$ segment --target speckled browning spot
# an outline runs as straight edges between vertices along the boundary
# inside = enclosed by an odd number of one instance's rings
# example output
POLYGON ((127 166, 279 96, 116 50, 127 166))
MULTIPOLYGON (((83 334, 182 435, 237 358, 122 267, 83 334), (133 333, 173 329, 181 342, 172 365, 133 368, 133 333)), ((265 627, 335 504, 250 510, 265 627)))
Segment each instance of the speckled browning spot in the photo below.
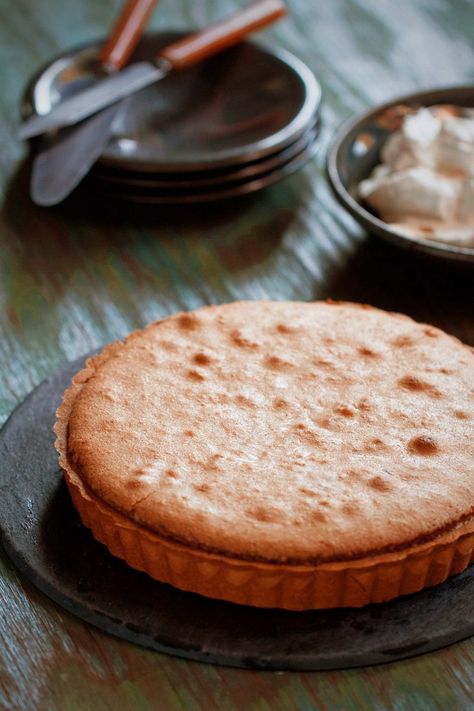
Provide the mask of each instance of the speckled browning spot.
POLYGON ((446 375, 451 375, 455 374, 455 370, 451 368, 444 367, 440 367, 442 368, 439 368, 439 372, 446 375))
POLYGON ((220 469, 218 462, 222 457, 222 455, 215 453, 209 457, 204 466, 205 470, 209 472, 215 471, 219 471, 220 469))
POLYGON ((303 423, 297 423, 294 427, 298 434, 300 438, 309 444, 315 446, 320 446, 321 440, 317 433, 313 430, 303 423))
POLYGON ((170 478, 172 479, 176 479, 178 476, 176 471, 172 469, 168 469, 165 471, 165 475, 170 478))
POLYGON ((140 354, 140 362, 149 364, 150 365, 155 365, 160 362, 154 351, 148 347, 141 345, 136 347, 140 354))
POLYGON ((304 468, 307 466, 307 462, 305 458, 301 457, 293 459, 293 462, 294 466, 302 468, 304 468))
POLYGON ((462 410, 455 410, 454 413, 455 417, 462 420, 466 420, 470 419, 470 414, 462 410))
POLYGON ((267 356, 264 361, 265 366, 272 369, 279 370, 286 370, 293 367, 291 363, 277 356, 267 356))
MULTIPOLYGON (((313 363, 320 368, 327 369, 334 369, 335 367, 334 363, 326 358, 319 357, 313 359, 313 363)), ((312 375, 317 375, 313 373, 312 375)))
POLYGON ((250 408, 254 408, 256 407, 256 403, 249 398, 243 395, 239 394, 240 395, 237 395, 235 399, 236 403, 242 406, 250 408))
POLYGON ((379 476, 374 476, 367 482, 370 487, 378 491, 383 492, 389 491, 392 487, 390 483, 385 479, 379 476))
POLYGON ((112 417, 103 417, 100 423, 100 428, 101 430, 106 432, 110 431, 114 431, 116 427, 116 422, 114 418, 112 417))
POLYGON ((208 355, 202 352, 198 352, 193 356, 192 360, 195 364, 199 365, 204 366, 210 365, 213 361, 213 359, 208 355))
POLYGON ((425 435, 421 435, 411 439, 408 443, 407 448, 410 453, 423 456, 431 456, 437 454, 439 450, 439 447, 435 439, 429 436, 425 435))
POLYGON ((314 491, 305 487, 299 487, 298 491, 308 497, 312 498, 317 496, 317 493, 314 491))
POLYGON ((191 430, 185 430, 184 433, 185 436, 191 438, 195 437, 195 433, 191 430))
POLYGON ((376 437, 371 439, 366 443, 365 447, 365 451, 384 451, 388 449, 388 447, 385 442, 381 439, 376 437))
POLYGON ((346 502, 341 506, 341 510, 345 515, 352 516, 356 514, 357 514, 360 509, 358 504, 354 502, 346 502))
POLYGON ((208 483, 207 485, 206 483, 203 483, 199 484, 194 484, 192 485, 195 490, 201 493, 208 493, 212 490, 208 483))
POLYGON ((297 329, 296 327, 292 326, 282 323, 276 325, 276 331, 282 334, 290 334, 296 331, 297 329))
POLYGON ((398 476, 402 481, 406 481, 408 482, 418 478, 418 476, 414 470, 403 470, 398 472, 398 476))
POLYGON ((338 405, 333 409, 336 413, 345 417, 353 417, 355 413, 355 412, 350 406, 344 405, 338 405))
POLYGON ((187 331, 191 331, 195 330, 200 326, 200 322, 197 316, 193 314, 183 314, 177 318, 177 323, 179 327, 183 330, 187 331))
POLYGON ((175 352, 179 349, 178 348, 177 344, 172 341, 166 340, 159 340, 158 342, 157 340, 157 345, 167 352, 175 352))
POLYGON ((364 357, 369 358, 376 358, 380 357, 379 353, 378 353, 372 349, 366 346, 359 346, 357 349, 359 354, 364 357))
POLYGON ((192 369, 188 371, 187 372, 186 377, 189 379, 197 382, 205 380, 205 376, 197 370, 192 369))
POLYGON ((285 400, 282 398, 276 398, 275 400, 274 398, 272 405, 274 409, 286 409, 289 407, 289 403, 285 400))
POLYGON ((345 373, 344 375, 328 375, 325 380, 327 384, 334 384, 336 388, 342 387, 342 386, 347 388, 352 383, 356 382, 355 379, 349 376, 345 373))
POLYGON ((438 338, 440 334, 439 334, 438 330, 431 326, 428 326, 423 329, 424 334, 429 337, 432 338, 438 338))
POLYGON ((311 510, 310 518, 314 521, 320 523, 326 523, 328 519, 327 518, 326 514, 321 511, 317 510, 313 510, 312 512, 311 510))
POLYGON ((360 410, 366 412, 372 410, 372 406, 366 398, 363 398, 358 402, 357 407, 360 410))
POLYGON ((249 339, 245 337, 239 329, 235 329, 230 332, 230 337, 233 343, 239 347, 244 348, 255 349, 259 349, 259 344, 256 342, 249 339))
POLYGON ((258 506, 247 509, 246 513, 248 517, 260 522, 275 522, 281 519, 281 512, 277 509, 269 507, 258 506))
POLYGON ((135 490, 145 485, 143 482, 136 478, 132 478, 134 479, 128 479, 125 484, 126 488, 130 490, 135 490))
POLYGON ((331 502, 326 499, 320 499, 317 503, 321 506, 330 508, 331 506, 331 502))
POLYGON ((413 375, 406 375, 399 379, 398 384, 402 388, 414 392, 426 393, 432 397, 437 398, 443 397, 441 391, 435 386, 413 375))
POLYGON ((410 347, 414 345, 414 340, 412 336, 406 335, 400 335, 391 341, 392 345, 397 348, 403 348, 410 347))
POLYGON ((334 429, 334 427, 332 421, 327 417, 324 417, 317 419, 316 423, 322 428, 325 429, 330 430, 334 429))

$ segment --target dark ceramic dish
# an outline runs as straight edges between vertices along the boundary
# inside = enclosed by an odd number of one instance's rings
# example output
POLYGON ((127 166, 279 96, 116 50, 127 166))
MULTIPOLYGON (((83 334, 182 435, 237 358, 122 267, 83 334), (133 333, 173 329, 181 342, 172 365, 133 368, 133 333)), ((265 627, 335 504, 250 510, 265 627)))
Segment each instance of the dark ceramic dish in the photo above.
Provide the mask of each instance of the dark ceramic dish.
POLYGON ((463 247, 427 239, 408 237, 397 233, 359 201, 357 197, 357 186, 372 170, 380 161, 380 151, 388 136, 400 127, 404 106, 416 108, 438 104, 451 104, 463 107, 474 107, 474 86, 461 86, 427 91, 401 97, 377 107, 357 118, 345 123, 337 133, 328 157, 328 173, 330 182, 337 198, 356 220, 368 230, 402 247, 450 260, 474 264, 474 247, 463 247))
MULTIPOLYGON (((321 102, 321 87, 305 64, 288 52, 249 42, 244 42, 182 72, 176 72, 133 95, 133 100, 124 103, 113 137, 98 162, 113 169, 143 172, 174 172, 178 173, 236 167, 241 164, 261 159, 286 148, 301 137, 316 120, 321 102)), ((97 81, 96 68, 97 50, 101 43, 96 42, 64 53, 40 70, 29 83, 23 98, 21 112, 24 118, 33 113, 46 114, 58 102, 97 81)), ((158 32, 143 36, 133 56, 131 62, 152 59, 159 49, 182 37, 183 32, 158 32)))

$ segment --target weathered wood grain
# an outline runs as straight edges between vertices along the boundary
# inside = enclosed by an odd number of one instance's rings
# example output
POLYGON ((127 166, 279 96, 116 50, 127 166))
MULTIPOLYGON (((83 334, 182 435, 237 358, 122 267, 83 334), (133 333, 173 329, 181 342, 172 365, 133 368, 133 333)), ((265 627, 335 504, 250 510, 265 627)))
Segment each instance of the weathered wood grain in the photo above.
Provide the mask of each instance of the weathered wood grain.
MULTIPOLYGON (((474 74, 474 8, 471 0, 334 0, 289 0, 291 17, 266 35, 302 58, 320 78, 325 93, 323 147, 318 157, 298 175, 261 194, 224 205, 174 210, 110 209, 79 193, 55 211, 35 208, 27 198, 28 167, 24 150, 14 139, 21 90, 29 75, 60 50, 104 34, 120 3, 17 0, 0 4, 0 65, 3 69, 0 102, 0 181, 4 197, 0 213, 0 423, 36 384, 63 362, 175 310, 243 298, 308 299, 331 297, 365 301, 434 323, 474 345, 474 282, 471 272, 424 261, 367 236, 335 202, 325 181, 325 149, 336 126, 344 119, 374 103, 411 90, 471 81, 474 74)), ((472 640, 424 657, 382 667, 327 673, 257 673, 199 665, 145 651, 96 631, 56 607, 17 576, 5 558, 0 562, 0 708, 62 711, 248 709, 254 711, 332 710, 463 711, 474 707, 474 644, 472 640)), ((183 28, 201 24, 241 3, 220 1, 162 0, 152 22, 154 27, 183 28)))

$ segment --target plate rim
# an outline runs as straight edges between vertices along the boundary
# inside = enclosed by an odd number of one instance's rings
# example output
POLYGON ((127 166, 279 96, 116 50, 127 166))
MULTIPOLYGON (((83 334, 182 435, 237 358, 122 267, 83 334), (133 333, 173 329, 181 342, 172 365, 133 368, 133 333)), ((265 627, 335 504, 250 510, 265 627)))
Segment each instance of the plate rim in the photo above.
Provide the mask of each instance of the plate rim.
POLYGON ((186 174, 178 174, 168 179, 161 179, 154 177, 138 177, 132 172, 126 176, 118 176, 112 170, 108 175, 98 172, 94 172, 94 178, 98 181, 124 187, 128 186, 134 189, 163 190, 181 188, 191 190, 195 188, 224 185, 241 180, 254 179, 262 174, 281 167, 297 156, 320 137, 320 124, 314 124, 295 141, 282 150, 268 155, 261 160, 239 166, 225 173, 219 172, 218 176, 210 174, 203 177, 187 178, 186 174))
POLYGON ((132 193, 125 193, 103 192, 108 199, 124 201, 128 203, 146 206, 160 205, 203 204, 240 197, 251 194, 268 187, 292 175, 303 167, 317 155, 321 145, 317 134, 302 151, 282 165, 249 181, 245 181, 233 187, 204 193, 183 192, 179 195, 166 195, 163 188, 163 195, 153 194, 140 195, 139 191, 132 193))

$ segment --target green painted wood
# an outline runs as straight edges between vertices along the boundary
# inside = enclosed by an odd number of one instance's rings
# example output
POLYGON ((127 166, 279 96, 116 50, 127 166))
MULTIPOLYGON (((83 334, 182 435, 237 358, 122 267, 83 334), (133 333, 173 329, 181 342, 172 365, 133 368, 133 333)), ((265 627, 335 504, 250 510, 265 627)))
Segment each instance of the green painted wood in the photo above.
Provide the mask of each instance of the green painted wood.
MULTIPOLYGON (((14 139, 21 90, 29 75, 60 50, 104 34, 120 3, 91 0, 67 4, 56 0, 0 2, 0 65, 3 69, 0 102, 0 183, 3 196, 0 217, 0 423, 31 389, 63 362, 173 311, 242 298, 309 299, 332 297, 368 302, 431 322, 474 345, 474 281, 471 273, 418 259, 367 236, 336 204, 327 185, 324 168, 325 150, 301 173, 259 195, 224 205, 176 210, 110 210, 79 194, 55 211, 35 208, 27 197, 28 166, 24 148, 14 139)), ((173 710, 330 711, 463 711, 474 707, 474 641, 470 640, 428 656, 382 667, 327 673, 258 673, 200 665, 148 652, 99 632, 68 615, 19 578, 5 558, 0 563, 0 709, 70 711, 173 710)), ((397 4, 388 0, 289 0, 290 17, 266 35, 304 59, 319 77, 325 90, 324 145, 342 120, 383 99, 430 86, 470 81, 474 75, 474 9, 471 0, 398 0, 397 4)), ((201 24, 217 16, 216 4, 208 0, 162 0, 152 22, 153 27, 184 28, 201 24)), ((219 13, 235 8, 239 2, 220 0, 219 13)))

